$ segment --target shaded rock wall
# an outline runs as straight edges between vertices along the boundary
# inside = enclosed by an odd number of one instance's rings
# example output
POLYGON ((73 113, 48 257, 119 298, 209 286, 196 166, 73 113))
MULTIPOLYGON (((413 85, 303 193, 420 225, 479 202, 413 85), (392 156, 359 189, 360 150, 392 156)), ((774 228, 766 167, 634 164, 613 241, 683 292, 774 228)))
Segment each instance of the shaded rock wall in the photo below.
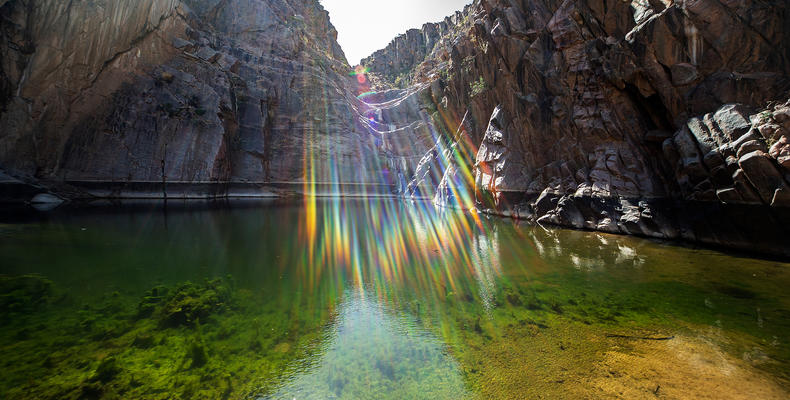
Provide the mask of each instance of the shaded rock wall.
POLYGON ((668 238, 681 238, 755 249, 787 255, 789 187, 790 12, 786 1, 659 0, 624 2, 620 0, 479 0, 446 20, 403 35, 365 61, 371 76, 352 76, 326 12, 316 0, 165 0, 65 2, 50 0, 6 0, 0 5, 0 168, 13 181, 56 186, 63 182, 106 185, 104 192, 126 193, 122 187, 160 183, 165 196, 169 182, 184 190, 213 183, 228 184, 219 194, 241 184, 324 183, 397 185, 403 194, 435 197, 436 203, 480 208, 490 212, 573 227, 668 238), (356 98, 372 86, 403 85, 356 98))
MULTIPOLYGON (((473 192, 478 207, 491 212, 573 227, 669 238, 684 238, 743 247, 762 239, 767 252, 790 254, 782 238, 787 236, 788 138, 786 111, 790 97, 790 11, 785 1, 756 1, 722 2, 717 0, 628 2, 608 0, 562 1, 479 0, 464 12, 469 17, 436 44, 424 62, 413 66, 412 85, 430 85, 426 108, 433 111, 433 121, 453 132, 466 112, 469 116, 463 126, 478 152, 468 166, 474 174, 462 183, 473 192), (678 217, 682 202, 693 202, 711 210, 726 210, 685 225, 678 217), (736 214, 768 233, 759 239, 747 237, 742 223, 731 218, 736 214)), ((370 63, 371 74, 392 76, 391 67, 370 63)), ((443 190, 437 198, 438 203, 453 203, 451 191, 443 190)), ((391 45, 385 52, 402 52, 403 45, 391 45)), ((378 52, 375 60, 395 57, 378 52)))
POLYGON ((72 110, 80 113, 86 95, 95 85, 108 86, 104 91, 111 91, 116 82, 100 79, 100 75, 111 69, 133 71, 143 57, 153 62, 165 57, 161 47, 138 53, 135 44, 150 38, 154 31, 172 29, 177 1, 146 0, 138 2, 103 1, 99 4, 53 1, 8 1, 0 10, 2 18, 2 67, 0 71, 0 103, 3 113, 0 119, 3 129, 0 139, 0 157, 5 168, 30 172, 54 169, 59 159, 59 150, 67 138, 60 129, 72 110), (115 62, 118 68, 106 68, 115 62))
POLYGON ((379 183, 378 152, 369 134, 359 124, 353 83, 345 57, 336 40, 337 33, 318 1, 276 0, 167 0, 68 2, 37 0, 10 0, 0 7, 1 22, 0 113, 0 167, 10 174, 40 181, 173 182, 320 182, 332 179, 339 182, 379 183))

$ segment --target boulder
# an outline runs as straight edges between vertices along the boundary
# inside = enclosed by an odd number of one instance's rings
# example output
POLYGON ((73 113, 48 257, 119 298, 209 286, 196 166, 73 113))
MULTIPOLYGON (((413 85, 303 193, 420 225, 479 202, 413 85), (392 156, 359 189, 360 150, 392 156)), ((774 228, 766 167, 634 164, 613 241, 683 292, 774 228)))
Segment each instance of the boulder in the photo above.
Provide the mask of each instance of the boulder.
POLYGON ((738 162, 746 177, 758 193, 765 204, 772 204, 775 193, 778 189, 785 187, 784 179, 777 169, 772 159, 766 154, 760 150, 756 150, 739 158, 738 162))
POLYGON ((769 155, 774 158, 775 158, 778 163, 785 169, 784 173, 786 174, 790 173, 790 141, 787 135, 782 135, 771 147, 769 151, 769 155))

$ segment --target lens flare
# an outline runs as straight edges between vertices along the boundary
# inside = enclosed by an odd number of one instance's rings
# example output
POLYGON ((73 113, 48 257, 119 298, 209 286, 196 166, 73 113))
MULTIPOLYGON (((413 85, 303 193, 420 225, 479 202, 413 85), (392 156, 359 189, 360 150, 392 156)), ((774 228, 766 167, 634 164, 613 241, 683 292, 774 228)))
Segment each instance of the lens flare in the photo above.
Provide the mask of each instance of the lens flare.
MULTIPOLYGON (((494 236, 475 209, 473 161, 478 150, 466 130, 466 116, 460 121, 437 103, 431 116, 424 112, 408 125, 399 126, 391 120, 392 111, 426 89, 428 84, 394 92, 395 96, 388 97, 370 90, 369 70, 359 65, 348 75, 357 81, 357 93, 347 95, 353 105, 360 142, 374 143, 378 155, 375 159, 366 161, 356 167, 377 177, 378 181, 360 185, 341 170, 342 154, 329 153, 329 163, 318 164, 327 158, 326 149, 317 148, 317 135, 332 135, 327 124, 308 122, 312 127, 304 144, 304 211, 299 218, 299 241, 307 249, 293 252, 301 255, 299 273, 308 290, 324 293, 328 289, 313 287, 330 275, 334 282, 328 293, 334 295, 348 291, 348 281, 360 295, 376 297, 385 302, 399 302, 397 287, 410 287, 435 297, 437 301, 453 293, 474 292, 484 303, 500 268, 489 255, 500 250, 487 241, 470 243, 471 238, 494 236), (420 183, 405 183, 414 171, 403 170, 402 160, 420 160, 426 186, 439 186, 432 201, 420 183), (362 213, 346 213, 350 201, 364 204, 362 213), (325 196, 338 197, 331 201, 321 200, 325 196), (431 149, 427 154, 420 152, 421 147, 431 149), (462 287, 476 281, 476 287, 462 287), (418 264, 421 268, 404 268, 418 264)), ((330 101, 325 91, 324 98, 318 99, 328 121, 330 101)))

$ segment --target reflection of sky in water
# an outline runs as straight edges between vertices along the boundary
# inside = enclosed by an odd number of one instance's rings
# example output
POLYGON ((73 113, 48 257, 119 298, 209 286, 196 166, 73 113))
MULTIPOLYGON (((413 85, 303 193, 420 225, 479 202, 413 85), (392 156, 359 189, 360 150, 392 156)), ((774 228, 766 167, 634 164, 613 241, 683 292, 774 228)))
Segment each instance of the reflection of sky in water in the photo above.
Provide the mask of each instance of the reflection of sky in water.
POLYGON ((269 399, 334 399, 394 398, 415 399, 466 398, 467 394, 457 364, 446 352, 442 341, 420 326, 415 318, 408 314, 389 310, 374 298, 347 290, 345 298, 339 306, 337 320, 323 345, 322 357, 309 361, 310 367, 300 371, 295 371, 269 399))

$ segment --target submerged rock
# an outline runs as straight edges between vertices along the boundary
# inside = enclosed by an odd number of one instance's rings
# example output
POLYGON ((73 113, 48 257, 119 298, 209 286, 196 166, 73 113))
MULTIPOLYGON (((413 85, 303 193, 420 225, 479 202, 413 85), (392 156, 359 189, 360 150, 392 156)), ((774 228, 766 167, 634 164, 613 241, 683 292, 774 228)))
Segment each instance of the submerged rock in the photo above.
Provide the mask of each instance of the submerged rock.
POLYGON ((30 201, 30 203, 35 205, 38 204, 60 204, 64 202, 63 199, 55 195, 48 193, 41 193, 34 196, 30 201))
POLYGON ((152 347, 156 344, 155 342, 156 340, 154 336, 149 334, 144 334, 136 336, 131 346, 142 349, 147 349, 152 347))
POLYGON ((118 375, 123 371, 119 363, 115 357, 107 357, 99 364, 92 379, 103 383, 107 383, 113 380, 118 375))
POLYGON ((48 193, 40 193, 33 197, 30 201, 31 206, 37 210, 44 212, 53 210, 58 207, 65 202, 65 200, 55 195, 48 193))
POLYGON ((148 317, 154 312, 159 304, 167 298, 168 288, 163 286, 158 286, 148 291, 138 305, 138 317, 148 317))
POLYGON ((190 362, 190 368, 199 368, 204 366, 208 362, 208 357, 203 343, 199 341, 194 341, 190 346, 187 358, 190 362))

